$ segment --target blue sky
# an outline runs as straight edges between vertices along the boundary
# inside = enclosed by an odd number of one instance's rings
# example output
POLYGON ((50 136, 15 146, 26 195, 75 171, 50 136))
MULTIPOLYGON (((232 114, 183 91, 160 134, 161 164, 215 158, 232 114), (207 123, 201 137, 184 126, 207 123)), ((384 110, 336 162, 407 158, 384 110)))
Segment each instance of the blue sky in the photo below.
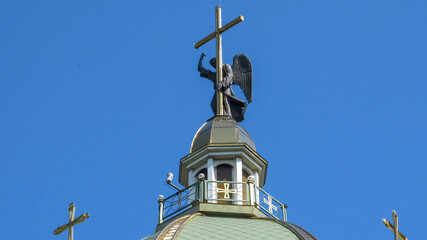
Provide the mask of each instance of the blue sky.
MULTIPOLYGON (((1 1, 0 7, 0 239, 66 239, 66 233, 55 237, 51 231, 67 221, 67 206, 74 201, 77 207, 76 216, 89 211, 91 218, 75 228, 75 239, 139 239, 153 233, 157 218, 157 194, 169 195, 174 192, 164 181, 168 171, 178 174, 179 159, 187 155, 195 132, 212 114, 209 106, 213 93, 212 83, 199 77, 196 67, 200 54, 205 51, 209 58, 215 55, 214 43, 210 43, 197 50, 192 47, 194 43, 214 30, 214 8, 219 1, 1 1)), ((320 239, 392 239, 392 233, 383 226, 381 218, 391 218, 391 210, 397 210, 400 220, 400 229, 412 240, 425 238, 427 190, 427 128, 427 56, 427 3, 423 1, 380 1, 222 1, 223 23, 228 22, 242 14, 246 20, 223 34, 224 62, 230 63, 235 54, 243 52, 251 58, 254 71, 254 98, 241 125, 251 134, 258 151, 269 163, 265 189, 275 197, 288 205, 288 220, 304 227, 320 239)), ((241 98, 240 90, 234 89, 241 98)))

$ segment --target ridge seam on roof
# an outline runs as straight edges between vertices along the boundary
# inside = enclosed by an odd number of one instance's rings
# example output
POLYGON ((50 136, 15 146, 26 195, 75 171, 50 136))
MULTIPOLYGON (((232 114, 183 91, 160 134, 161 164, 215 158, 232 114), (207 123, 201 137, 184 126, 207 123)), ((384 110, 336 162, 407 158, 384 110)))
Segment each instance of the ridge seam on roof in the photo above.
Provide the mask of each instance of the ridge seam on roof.
POLYGON ((173 238, 171 240, 177 239, 182 231, 182 230, 184 227, 186 225, 194 218, 197 216, 205 216, 204 214, 197 212, 199 213, 195 213, 191 215, 181 223, 173 238))

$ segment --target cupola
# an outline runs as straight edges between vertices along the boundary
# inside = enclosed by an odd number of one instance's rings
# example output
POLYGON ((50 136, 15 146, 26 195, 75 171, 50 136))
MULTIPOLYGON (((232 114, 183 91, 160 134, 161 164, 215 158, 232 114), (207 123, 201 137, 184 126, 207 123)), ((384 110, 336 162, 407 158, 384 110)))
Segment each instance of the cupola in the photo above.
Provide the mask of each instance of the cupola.
POLYGON ((265 183, 266 173, 268 162, 255 151, 255 145, 251 137, 244 128, 237 124, 235 120, 228 116, 215 116, 202 125, 195 135, 191 146, 190 153, 181 159, 180 164, 180 174, 179 181, 184 186, 188 186, 196 182, 200 173, 204 174, 207 180, 212 181, 229 181, 246 182, 249 176, 254 176, 255 185, 262 187, 265 183))

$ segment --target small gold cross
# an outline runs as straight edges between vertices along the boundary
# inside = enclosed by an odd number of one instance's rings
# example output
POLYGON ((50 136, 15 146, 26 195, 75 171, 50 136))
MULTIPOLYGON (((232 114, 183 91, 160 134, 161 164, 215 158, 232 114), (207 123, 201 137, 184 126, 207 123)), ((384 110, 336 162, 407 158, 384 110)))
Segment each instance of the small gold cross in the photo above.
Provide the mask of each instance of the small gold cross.
POLYGON ((181 205, 183 201, 188 200, 188 195, 183 197, 182 196, 182 192, 181 192, 177 194, 177 200, 172 202, 171 205, 172 206, 177 205, 177 209, 181 208, 182 205, 181 205))
POLYGON ((276 212, 277 210, 277 206, 276 206, 272 203, 272 199, 269 195, 268 197, 268 200, 264 198, 263 197, 263 202, 267 204, 269 206, 269 210, 268 211, 273 214, 273 208, 276 212))
POLYGON ((228 183, 224 183, 224 189, 219 188, 217 189, 217 193, 224 193, 224 199, 229 199, 230 197, 230 193, 237 193, 237 190, 235 189, 230 189, 230 184, 228 183))
POLYGON ((70 203, 68 211, 69 211, 69 223, 63 225, 54 230, 53 234, 56 235, 57 235, 68 229, 69 230, 68 235, 68 240, 73 240, 73 226, 84 221, 89 218, 89 213, 82 214, 82 215, 75 219, 74 220, 75 211, 75 207, 74 203, 70 203))

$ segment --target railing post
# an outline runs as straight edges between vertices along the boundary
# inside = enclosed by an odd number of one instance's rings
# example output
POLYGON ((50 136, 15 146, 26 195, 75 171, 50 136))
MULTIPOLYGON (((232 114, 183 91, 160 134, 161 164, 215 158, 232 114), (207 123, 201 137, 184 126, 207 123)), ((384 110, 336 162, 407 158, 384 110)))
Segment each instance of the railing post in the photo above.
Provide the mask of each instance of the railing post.
POLYGON ((164 197, 163 195, 159 195, 158 198, 159 207, 159 211, 158 224, 161 224, 163 222, 164 210, 164 197))
POLYGON ((198 195, 199 201, 199 202, 203 202, 205 201, 204 198, 204 181, 205 177, 203 173, 200 173, 198 176, 199 183, 197 184, 199 184, 198 189, 199 197, 198 195))
POLYGON ((249 204, 251 205, 255 205, 255 186, 254 175, 253 177, 252 175, 248 177, 248 182, 247 180, 248 185, 249 197, 249 204))
POLYGON ((283 215, 283 221, 286 222, 287 222, 287 208, 288 208, 287 204, 283 204, 285 205, 282 205, 283 215))

